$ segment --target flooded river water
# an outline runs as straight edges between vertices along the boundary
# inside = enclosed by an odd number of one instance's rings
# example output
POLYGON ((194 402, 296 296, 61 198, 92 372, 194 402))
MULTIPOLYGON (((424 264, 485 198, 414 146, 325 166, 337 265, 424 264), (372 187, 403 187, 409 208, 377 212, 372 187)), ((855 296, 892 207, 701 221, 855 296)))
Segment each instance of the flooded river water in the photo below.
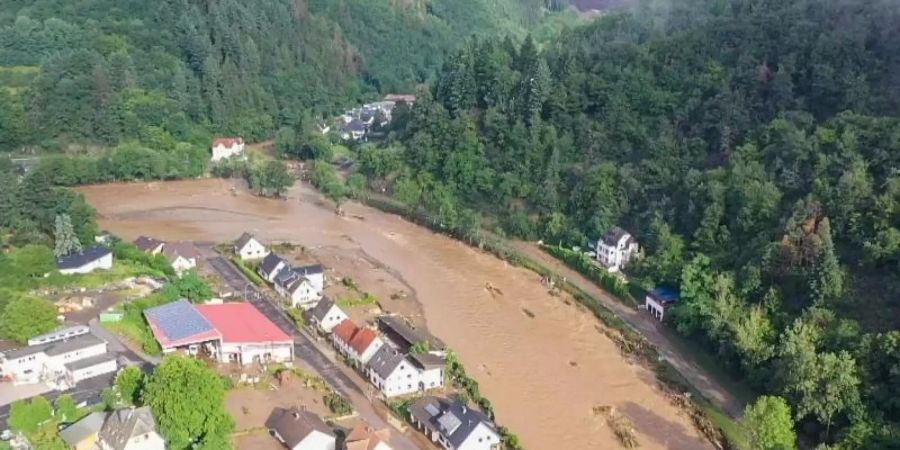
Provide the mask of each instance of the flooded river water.
POLYGON ((346 216, 339 218, 314 190, 304 185, 294 186, 287 201, 254 198, 232 183, 219 179, 169 182, 88 186, 80 189, 98 211, 100 226, 129 239, 144 234, 168 240, 183 239, 227 242, 247 230, 266 240, 292 241, 315 250, 316 246, 342 247, 354 252, 360 249, 397 272, 414 291, 430 330, 457 352, 470 373, 480 384, 482 394, 492 401, 499 421, 518 434, 529 450, 619 449, 619 445, 604 419, 591 412, 595 406, 610 405, 633 422, 642 449, 691 449, 712 448, 690 424, 690 419, 667 401, 650 371, 627 361, 608 338, 598 331, 600 323, 588 313, 549 294, 535 273, 511 266, 496 258, 388 214, 357 204, 345 205, 346 216), (488 283, 495 288, 493 293, 484 288, 488 283))

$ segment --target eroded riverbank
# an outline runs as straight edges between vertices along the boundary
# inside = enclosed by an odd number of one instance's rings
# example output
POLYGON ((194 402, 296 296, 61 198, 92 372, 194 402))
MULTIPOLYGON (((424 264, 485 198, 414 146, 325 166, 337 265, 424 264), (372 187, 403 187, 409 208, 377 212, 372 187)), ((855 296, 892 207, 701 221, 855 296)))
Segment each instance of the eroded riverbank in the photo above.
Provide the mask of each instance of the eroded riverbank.
POLYGON ((80 189, 98 211, 100 226, 130 239, 144 233, 168 240, 183 239, 226 241, 248 230, 267 240, 293 241, 315 250, 321 246, 353 256, 360 248, 404 280, 413 291, 431 331, 459 353, 470 373, 479 381, 482 393, 492 401, 500 421, 520 436, 528 449, 618 449, 618 444, 605 422, 591 411, 597 405, 611 405, 634 422, 642 449, 690 449, 711 447, 690 424, 690 419, 673 406, 656 386, 653 373, 626 360, 611 341, 596 329, 601 325, 591 314, 548 293, 541 285, 537 275, 395 217, 357 204, 345 205, 346 217, 338 217, 313 189, 299 185, 290 190, 288 201, 258 199, 222 180, 197 180, 160 183, 118 184, 85 187, 80 189))

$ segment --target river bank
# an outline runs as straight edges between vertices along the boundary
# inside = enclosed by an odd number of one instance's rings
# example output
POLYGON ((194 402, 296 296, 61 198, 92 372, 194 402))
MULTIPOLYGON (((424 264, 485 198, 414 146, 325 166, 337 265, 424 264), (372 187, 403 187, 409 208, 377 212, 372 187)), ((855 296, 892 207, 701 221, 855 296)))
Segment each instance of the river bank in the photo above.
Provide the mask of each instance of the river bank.
POLYGON ((642 449, 688 449, 712 447, 691 424, 691 419, 658 388, 654 372, 624 357, 591 313, 573 301, 551 295, 540 283, 540 277, 527 269, 515 267, 492 256, 388 214, 353 202, 344 206, 346 216, 335 216, 333 208, 308 186, 298 184, 289 191, 287 201, 254 198, 224 179, 89 186, 79 189, 98 211, 100 226, 130 239, 145 233, 164 239, 229 240, 248 230, 267 240, 288 241, 311 247, 322 246, 352 254, 360 249, 396 273, 412 288, 429 328, 454 348, 493 405, 499 420, 519 435, 527 449, 562 448, 580 449, 617 448, 619 444, 603 420, 592 412, 596 406, 612 405, 633 422, 642 449))

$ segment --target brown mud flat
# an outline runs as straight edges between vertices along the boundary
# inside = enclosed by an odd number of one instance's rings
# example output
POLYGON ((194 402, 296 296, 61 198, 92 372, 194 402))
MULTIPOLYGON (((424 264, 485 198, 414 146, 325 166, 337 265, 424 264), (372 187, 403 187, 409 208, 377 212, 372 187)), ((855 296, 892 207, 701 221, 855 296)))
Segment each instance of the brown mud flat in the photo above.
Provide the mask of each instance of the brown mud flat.
POLYGON ((300 184, 291 189, 286 200, 257 199, 227 180, 204 180, 88 186, 79 189, 98 211, 100 226, 130 239, 145 233, 167 240, 182 239, 228 241, 249 230, 267 241, 289 241, 309 248, 314 255, 321 248, 324 264, 334 264, 338 257, 359 258, 361 250, 410 288, 408 299, 417 299, 429 330, 458 352, 469 373, 479 382, 482 394, 491 400, 500 422, 519 435, 526 449, 612 449, 621 448, 605 421, 592 412, 597 405, 610 405, 632 422, 642 449, 698 449, 713 448, 692 425, 689 417, 670 403, 651 371, 628 361, 609 338, 596 330, 599 321, 572 301, 550 295, 533 272, 507 264, 497 258, 383 212, 354 203, 344 205, 346 215, 339 218, 312 188, 300 184))

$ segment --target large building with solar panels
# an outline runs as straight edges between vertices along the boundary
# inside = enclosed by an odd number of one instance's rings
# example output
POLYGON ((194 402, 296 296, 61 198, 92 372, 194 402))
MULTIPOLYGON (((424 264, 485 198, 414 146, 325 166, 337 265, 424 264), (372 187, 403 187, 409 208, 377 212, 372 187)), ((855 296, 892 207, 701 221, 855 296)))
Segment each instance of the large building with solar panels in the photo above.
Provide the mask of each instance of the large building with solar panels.
POLYGON ((293 360, 293 339, 269 320, 250 303, 234 303, 195 305, 186 300, 182 299, 177 301, 145 310, 144 314, 154 336, 159 343, 164 353, 183 352, 193 356, 202 354, 221 362, 232 362, 244 365, 256 362, 284 362, 293 360))

